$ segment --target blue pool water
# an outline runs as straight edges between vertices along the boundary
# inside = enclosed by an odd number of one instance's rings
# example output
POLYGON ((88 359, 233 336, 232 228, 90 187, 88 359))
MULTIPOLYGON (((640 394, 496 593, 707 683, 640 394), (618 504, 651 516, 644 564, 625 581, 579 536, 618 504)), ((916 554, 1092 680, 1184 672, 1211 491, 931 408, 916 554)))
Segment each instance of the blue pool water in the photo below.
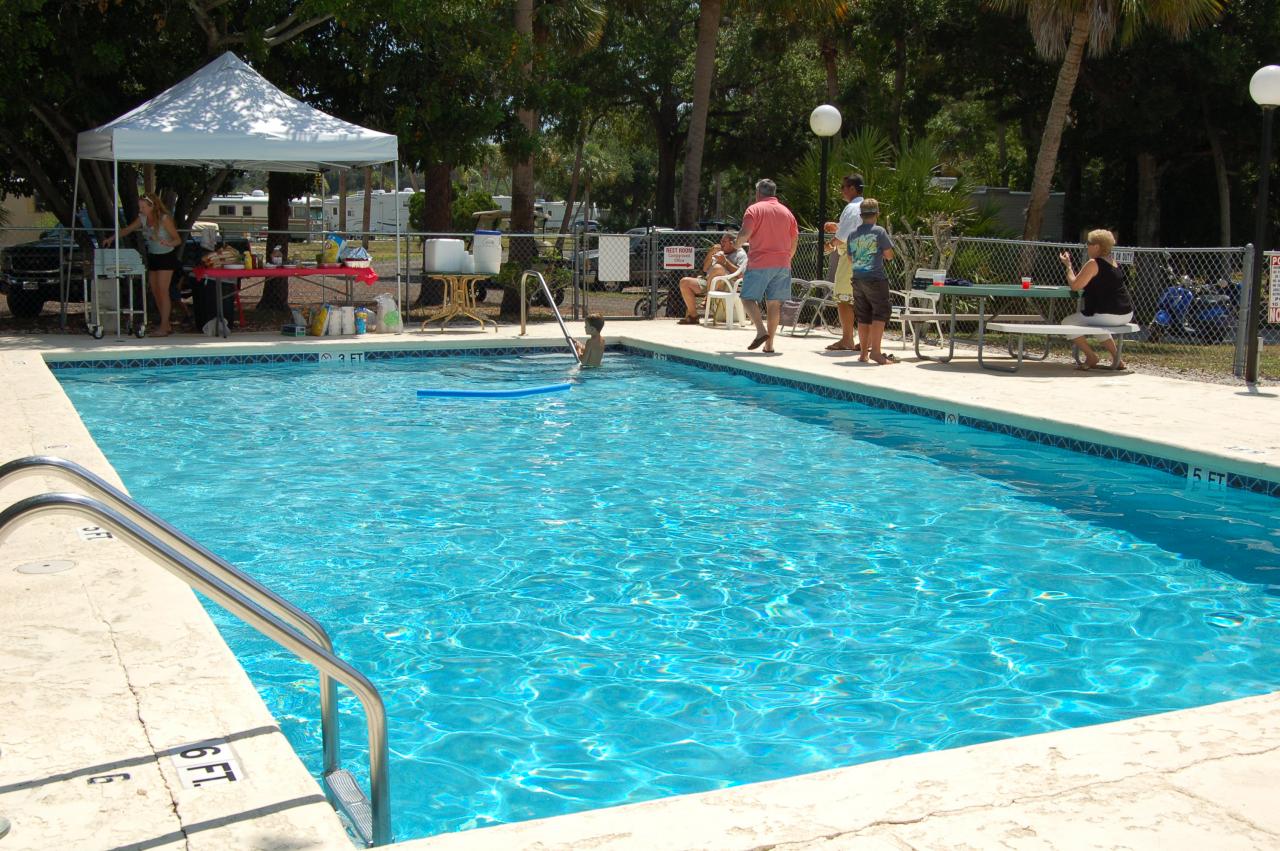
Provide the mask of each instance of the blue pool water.
MULTIPOLYGON (((338 651, 378 684, 389 710, 395 833, 400 839, 775 778, 911 753, 1102 722, 1266 692, 1280 687, 1280 544, 1274 499, 1238 491, 1194 494, 1169 474, 678 365, 610 354, 606 370, 577 376, 571 392, 504 401, 415 399, 418 387, 502 388, 554 383, 574 374, 563 359, 465 358, 404 361, 341 369, 296 365, 57 373, 90 429, 137 499, 319 618, 332 631, 338 651)), ((213 616, 305 762, 318 771, 320 743, 314 672, 214 608, 213 616)), ((363 718, 349 695, 343 702, 344 763, 364 773, 363 718)))

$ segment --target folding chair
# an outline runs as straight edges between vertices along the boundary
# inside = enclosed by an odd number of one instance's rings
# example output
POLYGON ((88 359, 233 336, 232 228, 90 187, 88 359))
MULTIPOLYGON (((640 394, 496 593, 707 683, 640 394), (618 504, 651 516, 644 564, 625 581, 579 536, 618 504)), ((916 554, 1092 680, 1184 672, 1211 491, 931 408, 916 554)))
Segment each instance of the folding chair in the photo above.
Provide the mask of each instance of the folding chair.
POLYGON ((783 303, 780 330, 790 325, 789 336, 808 336, 815 327, 821 326, 822 330, 838 337, 842 335, 837 319, 834 329, 829 322, 826 314, 827 308, 835 309, 837 304, 833 297, 833 285, 830 281, 820 280, 809 281, 804 279, 792 278, 793 298, 783 303), (799 326, 806 309, 813 309, 801 335, 799 326), (794 295, 798 289, 803 293, 799 299, 795 299, 794 295))

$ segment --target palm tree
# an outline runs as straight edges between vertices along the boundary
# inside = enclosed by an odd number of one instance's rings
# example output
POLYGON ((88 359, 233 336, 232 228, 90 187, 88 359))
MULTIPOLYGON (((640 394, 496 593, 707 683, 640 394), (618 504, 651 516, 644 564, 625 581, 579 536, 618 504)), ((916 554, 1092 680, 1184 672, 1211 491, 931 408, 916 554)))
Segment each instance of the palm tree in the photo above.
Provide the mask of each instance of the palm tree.
POLYGON ((587 51, 597 46, 602 36, 606 17, 604 6, 592 0, 516 0, 514 11, 515 32, 524 50, 519 75, 524 87, 522 94, 524 101, 517 107, 517 118, 524 132, 523 146, 513 161, 511 229, 513 233, 532 233, 535 188, 533 161, 539 133, 540 112, 527 102, 535 79, 534 68, 535 57, 546 62, 547 54, 552 49, 573 53, 587 51))
POLYGON ((692 106, 687 137, 681 188, 679 227, 683 229, 694 229, 698 214, 702 158, 704 148, 711 87, 714 71, 718 34, 722 10, 722 0, 701 0, 698 24, 694 69, 692 106))
POLYGON ((1119 35, 1122 44, 1128 44, 1142 28, 1150 26, 1176 39, 1185 40, 1194 30, 1211 24, 1223 11, 1224 0, 987 0, 988 5, 995 10, 1026 14, 1037 52, 1047 60, 1062 60, 1034 169, 1031 193, 1024 230, 1024 240, 1038 239, 1070 104, 1086 48, 1093 57, 1106 53, 1119 35))
MULTIPOLYGON (((694 228, 698 216, 702 160, 705 143, 711 88, 714 75, 718 33, 725 0, 700 0, 691 107, 682 177, 679 216, 679 227, 689 229, 694 228)), ((832 28, 842 26, 848 14, 848 0, 807 0, 807 4, 797 4, 792 0, 739 0, 737 8, 791 22, 802 19, 811 23, 815 28, 827 23, 832 28)), ((834 87, 834 68, 828 71, 828 90, 834 87)), ((824 53, 824 61, 834 61, 834 48, 824 53)))

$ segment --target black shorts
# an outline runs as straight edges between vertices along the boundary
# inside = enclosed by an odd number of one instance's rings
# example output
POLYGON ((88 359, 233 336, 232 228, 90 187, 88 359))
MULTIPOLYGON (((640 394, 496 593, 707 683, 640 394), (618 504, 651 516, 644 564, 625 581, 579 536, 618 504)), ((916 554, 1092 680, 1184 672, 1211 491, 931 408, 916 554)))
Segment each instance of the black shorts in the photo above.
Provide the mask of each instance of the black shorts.
POLYGON ((889 293, 889 283, 887 279, 867 278, 859 277, 855 275, 853 279, 855 319, 860 324, 869 324, 875 322, 888 322, 891 316, 891 307, 889 293))
POLYGON ((176 271, 181 269, 181 263, 178 253, 175 249, 174 251, 159 254, 148 252, 146 263, 148 271, 154 271, 167 270, 176 271))

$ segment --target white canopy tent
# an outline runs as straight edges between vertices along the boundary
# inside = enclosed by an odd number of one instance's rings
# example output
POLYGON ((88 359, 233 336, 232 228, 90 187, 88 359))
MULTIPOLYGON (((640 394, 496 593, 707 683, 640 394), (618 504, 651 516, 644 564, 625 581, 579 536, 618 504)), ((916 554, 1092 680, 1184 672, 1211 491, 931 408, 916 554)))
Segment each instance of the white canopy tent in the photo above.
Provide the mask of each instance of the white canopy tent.
MULTIPOLYGON (((328 168, 358 168, 391 162, 395 163, 395 186, 399 187, 397 137, 346 122, 285 94, 233 53, 227 52, 184 80, 131 111, 102 126, 78 134, 73 209, 78 209, 80 160, 112 161, 114 185, 118 185, 118 163, 133 162, 290 172, 313 172, 328 168)), ((400 248, 401 225, 398 205, 396 212, 398 302, 402 275, 400 248)), ((116 215, 117 246, 119 222, 116 215)))

